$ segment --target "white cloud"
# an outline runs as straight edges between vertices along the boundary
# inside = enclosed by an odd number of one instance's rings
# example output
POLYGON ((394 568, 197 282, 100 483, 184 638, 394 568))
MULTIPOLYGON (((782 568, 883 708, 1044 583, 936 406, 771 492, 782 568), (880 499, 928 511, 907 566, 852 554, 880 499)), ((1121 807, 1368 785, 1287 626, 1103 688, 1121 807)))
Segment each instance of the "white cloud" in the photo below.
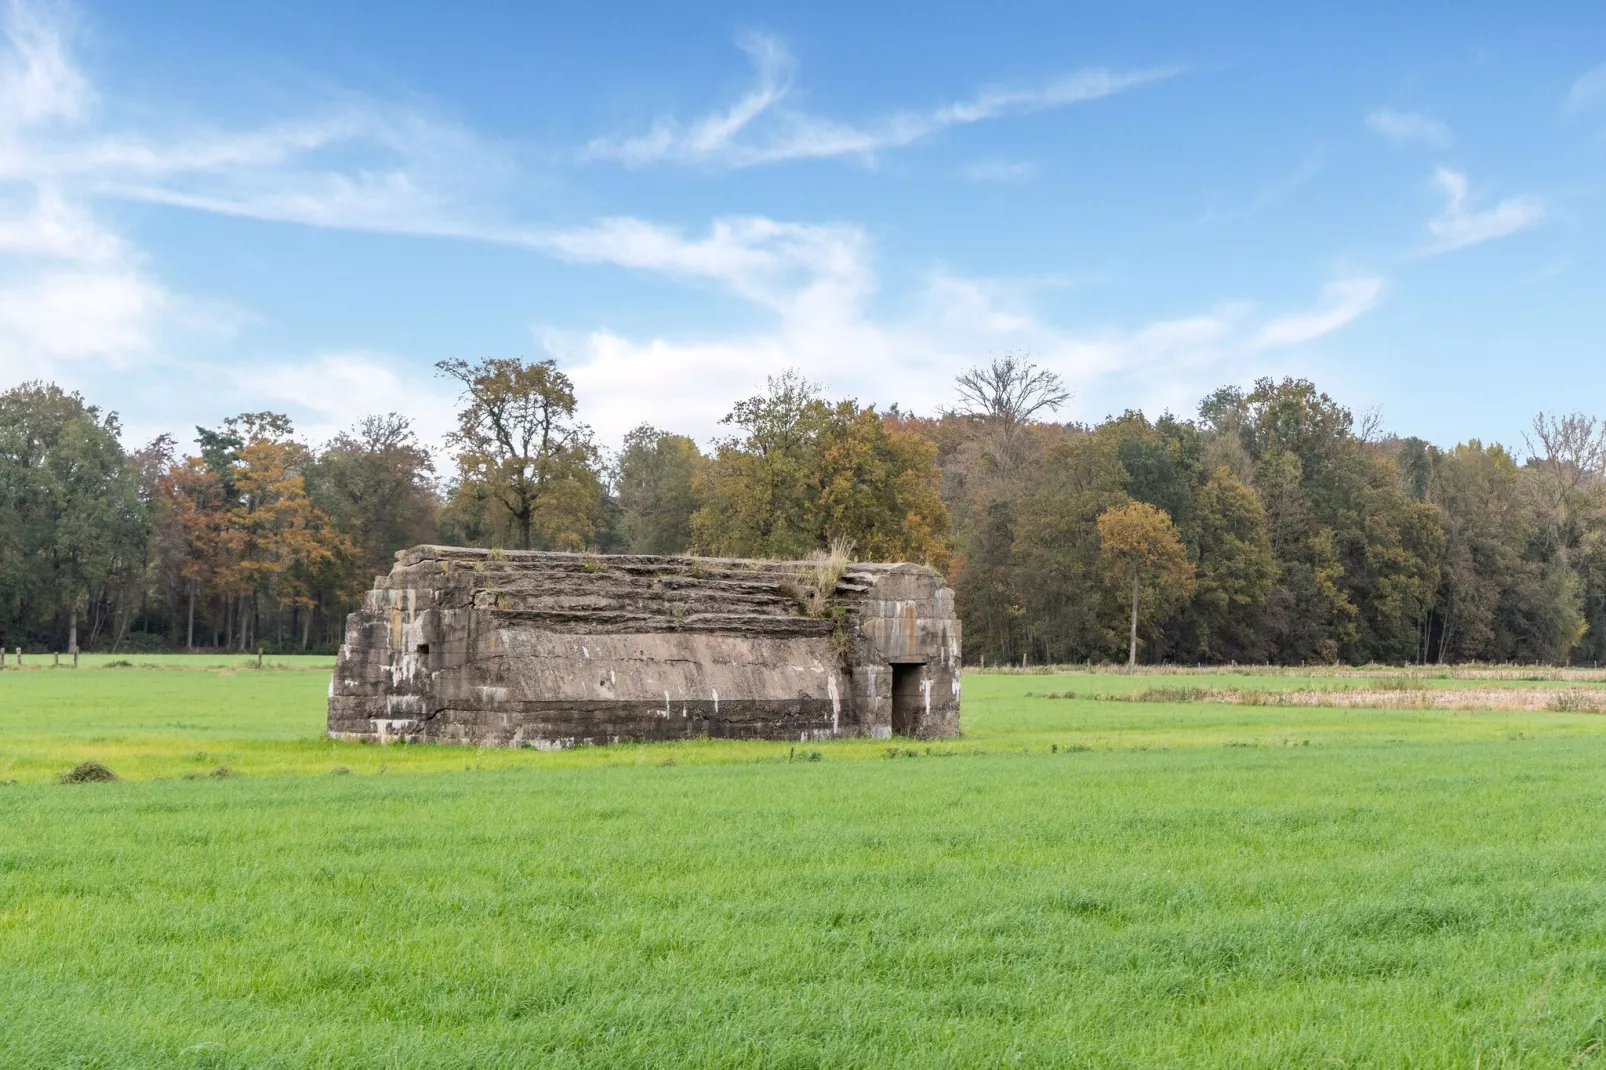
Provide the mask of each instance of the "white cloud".
POLYGON ((1580 76, 1572 85, 1564 103, 1564 113, 1574 114, 1588 110, 1606 101, 1606 64, 1601 64, 1580 76))
POLYGON ((0 130, 56 119, 76 119, 83 113, 92 97, 87 82, 68 60, 66 45, 68 27, 64 11, 32 5, 21 0, 8 0, 0 17, 0 30, 9 46, 0 57, 0 130))
POLYGON ((68 269, 0 285, 0 373, 7 378, 49 378, 62 362, 97 357, 120 361, 150 351, 170 299, 162 289, 132 271, 68 269))
POLYGON ((631 218, 608 219, 589 227, 528 233, 522 240, 527 244, 573 261, 610 264, 723 283, 739 296, 776 310, 795 301, 800 279, 808 279, 812 287, 849 288, 856 293, 868 285, 868 239, 861 229, 853 226, 787 223, 757 216, 715 220, 706 237, 688 240, 676 229, 631 218))
POLYGON ((744 219, 716 222, 705 236, 689 237, 670 229, 625 219, 576 237, 572 246, 589 257, 652 271, 703 278, 773 314, 771 324, 757 331, 713 336, 631 338, 604 327, 585 333, 538 328, 536 338, 575 379, 584 414, 610 442, 638 423, 647 422, 710 439, 721 432, 717 422, 735 399, 762 387, 764 377, 795 366, 836 393, 927 412, 951 401, 952 376, 995 351, 1027 351, 1062 374, 1079 393, 1081 417, 1098 419, 1115 383, 1125 392, 1122 404, 1189 405, 1223 377, 1240 378, 1245 364, 1274 349, 1316 339, 1354 321, 1377 302, 1382 281, 1366 276, 1329 284, 1316 310, 1266 318, 1245 302, 1227 302, 1201 312, 1134 327, 1070 330, 1044 320, 1030 298, 1039 287, 1028 281, 969 278, 939 271, 927 277, 913 301, 898 314, 878 313, 871 308, 877 289, 869 240, 857 227, 819 227, 744 219))
POLYGON ((96 105, 95 89, 70 58, 71 19, 65 8, 22 0, 0 1, 0 177, 0 252, 15 252, 30 240, 38 246, 52 224, 59 238, 66 222, 85 235, 93 226, 86 204, 107 197, 183 206, 209 212, 321 226, 415 234, 485 237, 498 233, 498 220, 483 217, 480 207, 514 175, 506 155, 455 126, 419 112, 348 99, 310 116, 239 131, 197 127, 148 130, 117 129, 96 105))
POLYGON ((1376 305, 1383 291, 1383 280, 1375 275, 1333 281, 1325 287, 1323 293, 1323 307, 1307 312, 1286 315, 1269 320, 1255 335, 1252 346, 1256 351, 1303 344, 1340 330, 1363 315, 1376 305))
POLYGON ((1453 137, 1449 127, 1441 121, 1421 113, 1397 111, 1389 108, 1381 108, 1366 116, 1366 125, 1374 131, 1398 143, 1419 143, 1436 148, 1446 148, 1452 143, 1453 137))
POLYGON ((316 117, 239 132, 206 129, 153 133, 108 130, 93 86, 70 58, 72 15, 66 7, 23 0, 0 0, 0 375, 7 381, 37 377, 92 384, 91 366, 126 367, 134 359, 153 361, 171 339, 196 330, 212 335, 231 333, 231 313, 174 295, 151 275, 139 253, 97 217, 96 201, 109 197, 184 205, 212 212, 327 226, 411 233, 447 233, 512 240, 488 224, 476 223, 471 206, 482 184, 506 177, 502 158, 458 130, 412 113, 349 102, 316 117))
POLYGON ((1444 195, 1446 202, 1443 212, 1427 224, 1434 238, 1428 253, 1441 253, 1464 248, 1513 234, 1541 222, 1545 216, 1545 208, 1541 202, 1531 196, 1515 196, 1500 202, 1492 208, 1479 212, 1469 211, 1469 184, 1465 174, 1444 168, 1435 171, 1434 181, 1444 195))
MULTIPOLYGON (((1045 319, 1032 300, 1042 283, 933 272, 901 308, 880 295, 872 240, 859 225, 787 222, 758 216, 720 218, 698 234, 627 216, 569 228, 509 224, 485 210, 513 172, 501 153, 453 126, 410 112, 351 102, 312 118, 249 130, 119 131, 108 128, 92 85, 70 63, 65 25, 14 1, 7 18, 9 48, 0 56, 0 238, 0 372, 11 378, 160 359, 175 333, 215 323, 149 276, 139 253, 95 215, 99 198, 121 197, 314 226, 448 236, 517 246, 576 263, 613 265, 699 283, 763 312, 768 322, 758 330, 633 338, 602 324, 586 332, 542 330, 537 336, 575 378, 585 412, 608 442, 642 419, 709 436, 733 399, 760 387, 765 376, 794 365, 843 394, 930 411, 949 400, 952 374, 998 350, 1031 351, 1079 390, 1080 417, 1097 418, 1115 383, 1142 405, 1188 401, 1265 352, 1333 330, 1366 311, 1354 279, 1329 289, 1316 311, 1268 317, 1245 303, 1227 302, 1146 324, 1071 330, 1045 319)), ((661 124, 637 152, 641 158, 736 166, 819 155, 870 155, 953 126, 1088 100, 1173 73, 1088 71, 1032 90, 989 90, 962 102, 853 127, 789 108, 795 67, 780 46, 758 38, 749 44, 760 73, 756 87, 730 108, 690 124, 661 124)), ((174 397, 167 411, 246 409, 273 403, 290 409, 310 437, 328 437, 359 412, 395 410, 414 417, 427 438, 443 433, 453 402, 444 385, 384 354, 346 352, 214 367, 167 363, 145 387, 174 397)))
POLYGON ((127 253, 121 240, 96 222, 83 205, 68 201, 58 189, 45 185, 21 186, 8 196, 0 195, 0 255, 34 257, 60 261, 105 264, 124 259, 127 253))
POLYGON ((37 173, 26 166, 31 140, 56 128, 76 128, 94 101, 89 84, 67 59, 65 21, 60 13, 12 1, 0 10, 0 219, 0 372, 7 380, 54 377, 66 365, 93 357, 118 362, 149 353, 174 302, 159 284, 147 277, 121 239, 98 222, 83 201, 48 173, 37 173))
POLYGON ((985 90, 968 99, 923 111, 899 112, 861 125, 818 117, 788 106, 797 64, 778 38, 753 34, 738 42, 754 61, 756 84, 734 104, 686 124, 670 117, 657 120, 646 134, 620 140, 598 139, 587 146, 586 157, 615 160, 631 167, 664 162, 736 169, 793 160, 853 156, 869 161, 883 150, 905 146, 948 128, 1016 114, 1025 114, 1093 100, 1180 73, 1177 67, 1118 72, 1092 67, 1031 88, 985 90))
POLYGON ((409 373, 405 380, 398 370, 402 363, 391 355, 361 352, 326 353, 309 358, 257 362, 229 373, 226 389, 241 412, 270 404, 289 408, 297 420, 297 433, 314 442, 325 442, 366 414, 395 412, 410 418, 420 439, 428 444, 438 443, 450 429, 456 395, 441 379, 409 373))

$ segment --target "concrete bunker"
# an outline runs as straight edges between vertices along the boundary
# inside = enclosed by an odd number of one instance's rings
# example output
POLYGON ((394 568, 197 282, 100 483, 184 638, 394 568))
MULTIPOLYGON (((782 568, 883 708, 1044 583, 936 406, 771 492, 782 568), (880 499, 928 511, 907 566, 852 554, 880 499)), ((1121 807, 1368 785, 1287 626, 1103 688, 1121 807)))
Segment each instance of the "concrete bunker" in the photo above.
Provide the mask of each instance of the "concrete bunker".
POLYGON ((847 737, 949 738, 959 733, 960 631, 951 592, 938 572, 916 564, 855 563, 835 575, 810 563, 667 556, 613 556, 421 546, 401 551, 390 574, 378 577, 360 610, 350 615, 329 692, 328 731, 335 738, 546 747, 704 736, 808 741, 847 737))

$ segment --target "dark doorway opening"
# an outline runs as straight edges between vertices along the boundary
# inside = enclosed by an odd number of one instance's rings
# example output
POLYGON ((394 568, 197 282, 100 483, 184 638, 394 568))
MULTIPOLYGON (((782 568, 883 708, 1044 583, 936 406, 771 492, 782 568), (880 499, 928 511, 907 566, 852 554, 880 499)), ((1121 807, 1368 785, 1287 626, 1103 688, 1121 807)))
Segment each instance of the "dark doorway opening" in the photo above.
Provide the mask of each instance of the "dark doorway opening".
POLYGON ((892 664, 892 731, 895 736, 913 737, 918 736, 924 704, 921 684, 924 666, 920 664, 892 664))

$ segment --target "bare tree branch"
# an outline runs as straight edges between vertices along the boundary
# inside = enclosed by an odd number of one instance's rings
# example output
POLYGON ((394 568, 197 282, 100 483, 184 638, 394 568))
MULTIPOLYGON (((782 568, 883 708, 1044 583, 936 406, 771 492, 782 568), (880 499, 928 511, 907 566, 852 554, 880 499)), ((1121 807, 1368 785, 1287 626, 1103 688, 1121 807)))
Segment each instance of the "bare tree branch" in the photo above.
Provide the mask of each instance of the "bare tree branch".
POLYGON ((1577 412, 1563 415, 1536 414, 1530 432, 1523 435, 1529 458, 1528 464, 1540 478, 1529 483, 1547 520, 1552 547, 1564 562, 1579 534, 1578 527, 1583 518, 1598 509, 1606 473, 1606 423, 1577 412))
POLYGON ((1356 433, 1357 437, 1362 441, 1369 444, 1375 444, 1384 437, 1382 419, 1382 413, 1380 407, 1374 406, 1369 408, 1362 413, 1356 433))
POLYGON ((959 400, 952 413, 975 418, 997 420, 1010 427, 1026 424, 1039 414, 1058 410, 1072 395, 1056 372, 1039 366, 1027 355, 1007 354, 992 359, 988 365, 974 367, 955 378, 959 400))

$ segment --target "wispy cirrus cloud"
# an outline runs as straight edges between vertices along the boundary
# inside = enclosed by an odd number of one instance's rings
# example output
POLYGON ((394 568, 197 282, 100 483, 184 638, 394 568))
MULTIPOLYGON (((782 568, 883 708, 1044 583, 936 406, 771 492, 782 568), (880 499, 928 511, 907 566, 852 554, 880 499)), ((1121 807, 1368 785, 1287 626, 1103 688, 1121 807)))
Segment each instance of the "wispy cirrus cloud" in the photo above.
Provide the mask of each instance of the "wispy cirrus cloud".
POLYGON ((1606 103, 1606 62, 1586 72, 1574 81, 1564 101, 1563 109, 1565 114, 1573 115, 1593 109, 1606 103))
MULTIPOLYGON (((946 400, 952 375, 993 350, 1029 350, 1077 384, 1085 418, 1103 415, 1102 404, 1186 405, 1225 374, 1237 379, 1267 355, 1339 330, 1375 304, 1349 280, 1333 284, 1311 310, 1261 310, 1249 301, 1225 301, 1131 324, 1064 326, 1038 307, 1039 280, 982 279, 933 270, 908 292, 882 295, 874 240, 858 224, 793 222, 759 215, 721 218, 691 231, 625 215, 562 227, 501 214, 517 172, 496 147, 437 117, 360 100, 338 102, 307 116, 242 129, 121 127, 70 56, 70 18, 14 0, 4 15, 7 39, 0 55, 0 298, 0 375, 49 375, 82 361, 156 360, 193 314, 183 297, 164 287, 134 244, 100 217, 101 203, 113 197, 316 227, 449 237, 514 246, 576 264, 607 264, 699 284, 760 312, 758 328, 631 336, 602 321, 590 329, 539 328, 536 340, 565 363, 580 389, 584 413, 608 439, 646 418, 708 435, 733 398, 790 365, 868 401, 899 401, 928 411, 946 400)), ((641 151, 643 162, 660 159, 731 168, 793 158, 873 154, 960 125, 1090 100, 1175 73, 1086 71, 1032 89, 985 91, 954 104, 853 125, 818 119, 792 107, 795 65, 784 49, 756 41, 757 85, 731 106, 694 123, 665 125, 641 151)), ((317 435, 337 427, 353 400, 413 414, 427 433, 450 405, 403 357, 359 350, 323 351, 252 363, 185 366, 183 391, 160 382, 163 394, 192 390, 214 409, 261 397, 286 407, 317 435)))
POLYGON ((76 18, 63 4, 0 0, 0 249, 15 247, 27 232, 40 241, 53 226, 53 241, 75 235, 89 245, 108 248, 106 231, 93 221, 92 201, 109 198, 168 204, 216 213, 321 226, 426 234, 466 233, 495 226, 478 208, 516 175, 505 154, 461 128, 418 111, 352 98, 320 106, 313 114, 242 129, 168 125, 120 126, 85 73, 74 63, 70 46, 76 18))
MULTIPOLYGON (((474 172, 495 174, 495 159, 472 138, 408 111, 347 101, 309 118, 269 123, 254 129, 119 129, 105 98, 74 60, 71 45, 78 18, 65 4, 0 0, 0 385, 34 377, 87 386, 110 370, 169 364, 172 345, 194 335, 214 339, 231 336, 240 317, 235 310, 175 293, 154 274, 146 256, 103 218, 101 203, 114 198, 178 205, 210 212, 325 226, 416 233, 468 230, 474 192, 452 176, 459 153, 467 153, 474 172)), ((277 398, 271 383, 305 383, 303 400, 315 414, 328 381, 355 381, 350 361, 304 376, 267 376, 262 394, 277 398)), ((231 399, 242 382, 204 366, 186 372, 187 387, 231 399)))
POLYGON ((70 31, 69 14, 61 9, 36 6, 16 0, 11 0, 5 6, 0 28, 8 46, 0 60, 0 128, 9 131, 51 120, 80 118, 93 96, 87 81, 71 62, 66 44, 70 31))
POLYGON ((1268 321, 1255 333, 1250 348, 1256 351, 1304 344, 1333 333, 1349 325, 1376 306, 1383 293, 1384 283, 1382 278, 1368 275, 1332 281, 1324 288, 1321 307, 1308 311, 1280 316, 1268 321))
POLYGON ((1031 87, 985 89, 970 98, 920 111, 903 111, 862 123, 823 118, 789 105, 798 64, 780 40, 769 35, 749 34, 737 42, 755 64, 756 84, 732 105, 688 122, 662 117, 644 134, 620 139, 600 138, 586 146, 586 158, 613 160, 632 167, 669 163, 725 169, 739 169, 787 161, 851 156, 872 162, 879 152, 908 145, 952 127, 1083 103, 1177 75, 1182 69, 1174 66, 1128 71, 1088 68, 1031 87))
POLYGON ((1385 107, 1369 113, 1366 117, 1366 124, 1368 128, 1396 143, 1418 143, 1434 148, 1447 148, 1453 141, 1453 135, 1447 124, 1421 112, 1401 111, 1385 107))
POLYGON ((1224 207, 1211 206, 1191 225, 1201 227, 1250 218, 1277 206, 1285 201, 1295 192, 1309 183, 1321 173, 1326 164, 1322 152, 1312 151, 1306 155, 1292 172, 1261 187, 1253 197, 1236 205, 1224 207))
POLYGON ((0 210, 0 375, 8 377, 49 375, 61 363, 93 357, 125 359, 151 350, 160 320, 174 301, 147 275, 120 237, 98 222, 83 202, 48 174, 34 174, 25 163, 29 143, 41 130, 80 122, 94 98, 88 83, 70 62, 63 27, 40 10, 14 2, 0 12, 0 210))
POLYGON ((1440 215, 1429 221, 1427 226, 1434 239, 1426 251, 1430 255, 1458 250, 1511 235, 1540 223, 1546 217, 1546 208, 1537 198, 1525 195, 1510 197, 1485 210, 1475 211, 1470 208, 1469 183, 1466 174, 1440 167, 1434 173, 1434 183, 1444 195, 1446 203, 1440 215))

